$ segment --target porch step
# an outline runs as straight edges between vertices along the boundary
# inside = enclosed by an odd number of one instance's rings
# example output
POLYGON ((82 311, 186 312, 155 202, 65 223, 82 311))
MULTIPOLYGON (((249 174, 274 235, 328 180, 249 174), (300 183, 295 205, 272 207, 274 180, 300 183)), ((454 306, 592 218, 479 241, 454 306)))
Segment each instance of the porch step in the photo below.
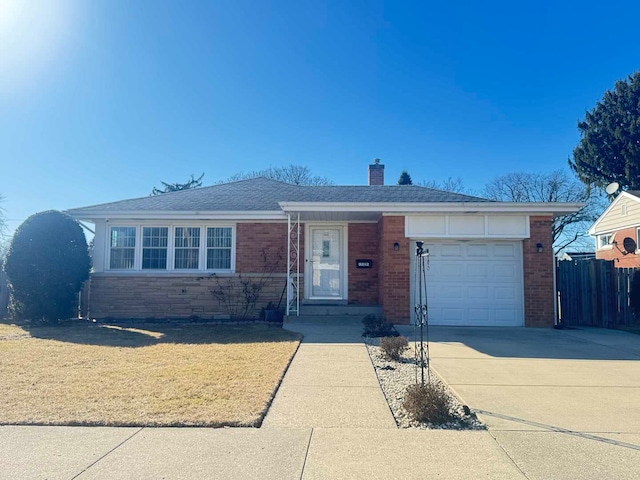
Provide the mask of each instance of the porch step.
POLYGON ((284 324, 303 324, 326 325, 352 325, 362 327, 362 322, 361 324, 362 317, 354 315, 343 316, 339 315, 308 315, 300 316, 290 315, 284 317, 284 324))
POLYGON ((305 304, 300 306, 300 316, 341 316, 339 317, 351 316, 361 318, 368 314, 381 315, 381 307, 376 305, 338 305, 316 304, 305 304))
POLYGON ((382 311, 381 307, 377 305, 349 305, 345 303, 332 302, 330 303, 314 301, 316 302, 306 302, 300 306, 300 314, 285 316, 284 321, 288 323, 305 323, 328 324, 354 324, 361 325, 361 321, 364 316, 370 314, 381 315, 382 311))

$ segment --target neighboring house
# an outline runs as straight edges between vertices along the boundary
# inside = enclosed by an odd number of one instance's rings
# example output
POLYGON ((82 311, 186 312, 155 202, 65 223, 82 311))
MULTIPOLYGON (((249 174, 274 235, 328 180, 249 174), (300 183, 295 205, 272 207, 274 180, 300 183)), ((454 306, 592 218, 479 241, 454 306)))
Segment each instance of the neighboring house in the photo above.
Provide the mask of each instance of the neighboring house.
POLYGON ((595 260, 596 256, 595 252, 563 252, 561 256, 558 257, 559 260, 564 261, 574 261, 591 260, 595 260))
POLYGON ((640 267, 640 252, 638 248, 640 225, 640 191, 623 191, 614 199, 610 205, 587 231, 595 240, 597 259, 614 260, 617 268, 629 267, 640 267))
POLYGON ((429 252, 427 278, 429 322, 434 325, 545 326, 554 325, 554 264, 551 227, 553 217, 578 210, 582 204, 542 203, 505 203, 417 186, 384 185, 384 166, 377 162, 369 166, 369 186, 297 186, 260 178, 69 210, 74 218, 95 224, 94 271, 91 276, 90 315, 95 318, 198 317, 207 318, 225 314, 219 299, 210 293, 216 281, 234 282, 264 276, 263 251, 271 264, 282 254, 283 259, 261 297, 258 308, 270 300, 276 304, 283 293, 288 315, 298 315, 301 306, 311 303, 378 306, 389 321, 408 324, 413 314, 412 299, 416 281, 415 263, 416 241, 424 241, 429 252))

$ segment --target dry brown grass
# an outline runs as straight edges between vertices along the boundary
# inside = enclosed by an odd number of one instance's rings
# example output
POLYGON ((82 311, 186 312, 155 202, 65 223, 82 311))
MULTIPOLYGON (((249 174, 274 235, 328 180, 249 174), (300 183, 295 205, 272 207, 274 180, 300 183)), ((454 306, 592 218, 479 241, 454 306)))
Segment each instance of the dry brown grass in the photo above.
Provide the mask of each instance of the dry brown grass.
POLYGON ((130 328, 82 324, 70 326, 46 327, 24 327, 0 323, 0 424, 133 425, 187 425, 192 426, 255 425, 260 422, 285 369, 299 344, 299 335, 278 328, 260 325, 238 326, 198 325, 158 325, 130 328))

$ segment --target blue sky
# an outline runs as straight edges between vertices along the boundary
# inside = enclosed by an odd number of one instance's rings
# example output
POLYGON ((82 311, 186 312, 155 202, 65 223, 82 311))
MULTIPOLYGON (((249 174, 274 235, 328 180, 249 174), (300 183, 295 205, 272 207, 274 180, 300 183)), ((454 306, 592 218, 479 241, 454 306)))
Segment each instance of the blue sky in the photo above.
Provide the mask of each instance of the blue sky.
POLYGON ((185 1, 53 0, 31 1, 1 0, 0 5, 0 191, 11 231, 31 214, 48 209, 64 209, 146 195, 162 181, 186 181, 190 175, 204 173, 207 186, 241 171, 300 163, 340 184, 366 184, 367 166, 376 156, 385 164, 387 183, 394 183, 405 168, 416 181, 461 176, 468 187, 479 189, 495 176, 515 171, 547 171, 567 167, 567 159, 579 138, 576 124, 614 82, 640 68, 640 44, 636 35, 640 6, 637 2, 516 2, 244 1, 185 1))

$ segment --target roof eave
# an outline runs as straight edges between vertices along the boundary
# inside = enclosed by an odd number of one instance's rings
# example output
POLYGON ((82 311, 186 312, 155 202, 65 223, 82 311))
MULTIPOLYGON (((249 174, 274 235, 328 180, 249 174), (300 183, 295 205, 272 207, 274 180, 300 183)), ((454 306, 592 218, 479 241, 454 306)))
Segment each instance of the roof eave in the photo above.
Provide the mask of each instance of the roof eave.
POLYGON ((576 212, 586 204, 583 203, 545 203, 489 202, 440 202, 418 203, 413 202, 397 203, 364 202, 360 203, 344 202, 279 202, 280 206, 284 212, 303 212, 328 210, 333 211, 351 211, 395 213, 500 213, 560 216, 576 212))
POLYGON ((64 212, 77 220, 86 221, 119 219, 124 220, 151 220, 155 219, 170 220, 282 220, 287 218, 284 212, 278 210, 258 211, 150 211, 135 210, 112 212, 95 210, 74 209, 64 212))

